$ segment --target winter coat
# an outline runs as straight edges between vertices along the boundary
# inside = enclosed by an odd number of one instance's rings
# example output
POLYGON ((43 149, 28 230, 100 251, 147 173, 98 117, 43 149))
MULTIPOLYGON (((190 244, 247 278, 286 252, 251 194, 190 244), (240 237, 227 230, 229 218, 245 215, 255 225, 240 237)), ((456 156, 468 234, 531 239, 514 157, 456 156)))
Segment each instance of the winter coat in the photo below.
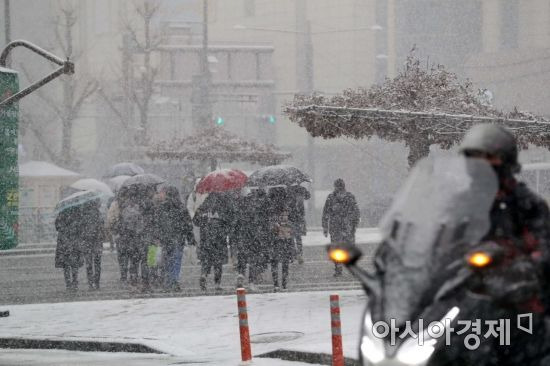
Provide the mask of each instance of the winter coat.
POLYGON ((197 210, 193 219, 193 223, 200 228, 200 235, 201 241, 198 250, 198 259, 205 262, 220 262, 225 263, 228 258, 227 249, 228 239, 232 232, 232 224, 234 221, 234 208, 230 199, 227 195, 219 193, 211 193, 197 210))
POLYGON ((78 234, 81 245, 84 252, 97 251, 101 252, 103 248, 103 241, 105 240, 104 223, 101 213, 99 209, 99 205, 92 202, 88 204, 84 205, 80 208, 80 217, 79 234, 78 234))
POLYGON ((164 202, 159 203, 155 210, 153 225, 155 232, 155 240, 158 240, 164 249, 171 250, 177 247, 183 248, 186 242, 190 244, 194 243, 192 222, 188 212, 181 202, 164 201, 164 202))
POLYGON ((120 212, 118 200, 114 200, 111 204, 108 210, 107 215, 105 226, 106 230, 112 235, 118 235, 118 228, 120 212))
POLYGON ((291 201, 290 219, 292 223, 293 229, 293 236, 301 236, 306 235, 305 207, 304 200, 308 200, 310 198, 310 194, 304 187, 299 186, 295 187, 289 187, 289 198, 291 201))
POLYGON ((526 258, 532 260, 542 273, 541 280, 543 295, 532 300, 524 306, 527 310, 535 312, 542 312, 545 306, 550 313, 550 234, 549 226, 550 216, 548 207, 545 201, 532 192, 525 184, 512 180, 507 183, 507 188, 500 190, 490 212, 491 224, 490 230, 482 240, 495 242, 505 249, 505 258, 502 265, 508 269, 517 259, 526 258), (546 305, 542 306, 544 301, 546 305))
POLYGON ((324 231, 328 231, 331 236, 331 241, 336 242, 345 241, 351 243, 355 243, 355 232, 360 219, 360 212, 355 198, 353 194, 344 190, 336 190, 328 196, 323 209, 322 220, 322 226, 324 231))
POLYGON ((60 212, 55 219, 55 227, 57 231, 57 242, 55 256, 55 268, 63 268, 67 266, 74 267, 80 267, 84 264, 79 241, 80 212, 78 207, 73 207, 60 212))

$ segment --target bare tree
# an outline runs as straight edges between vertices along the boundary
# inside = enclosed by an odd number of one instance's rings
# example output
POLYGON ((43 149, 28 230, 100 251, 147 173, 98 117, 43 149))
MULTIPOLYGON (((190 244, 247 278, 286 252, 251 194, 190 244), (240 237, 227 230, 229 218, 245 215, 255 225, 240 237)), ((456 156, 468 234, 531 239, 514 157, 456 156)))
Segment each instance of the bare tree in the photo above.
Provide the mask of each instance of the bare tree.
MULTIPOLYGON (((61 146, 57 154, 45 138, 40 126, 35 123, 36 118, 29 118, 28 129, 32 131, 46 153, 56 162, 65 166, 74 167, 77 163, 72 144, 73 130, 75 122, 78 118, 84 104, 98 88, 97 82, 93 79, 80 74, 79 77, 65 76, 61 77, 62 88, 61 99, 40 89, 35 93, 53 114, 55 119, 61 123, 61 146)), ((76 9, 69 3, 64 3, 60 8, 60 12, 55 21, 55 47, 59 49, 66 58, 77 62, 80 55, 75 50, 74 29, 77 23, 76 9)), ((32 80, 34 75, 23 65, 20 66, 27 79, 32 80)), ((43 124, 42 118, 38 123, 43 124)))
POLYGON ((125 34, 123 38, 122 54, 121 84, 123 97, 130 101, 132 106, 129 111, 119 107, 113 102, 113 98, 102 87, 99 94, 117 117, 122 127, 129 132, 132 126, 131 119, 132 111, 135 107, 139 116, 139 126, 133 142, 139 145, 146 145, 149 141, 149 113, 150 105, 154 92, 154 85, 159 69, 153 65, 152 58, 161 43, 161 37, 154 29, 154 19, 158 14, 161 5, 157 1, 144 0, 137 2, 133 2, 135 13, 139 23, 127 21, 124 28, 125 34), (138 65, 138 75, 134 76, 131 67, 138 65), (139 62, 135 59, 139 57, 139 62))

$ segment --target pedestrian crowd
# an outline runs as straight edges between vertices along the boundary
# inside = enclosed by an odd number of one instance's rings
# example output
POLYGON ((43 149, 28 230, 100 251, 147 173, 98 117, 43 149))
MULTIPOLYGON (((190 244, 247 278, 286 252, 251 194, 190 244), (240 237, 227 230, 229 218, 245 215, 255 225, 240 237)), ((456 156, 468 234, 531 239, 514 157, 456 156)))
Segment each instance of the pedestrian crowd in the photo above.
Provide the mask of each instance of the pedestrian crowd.
MULTIPOLYGON (((58 213, 55 223, 58 234, 55 265, 63 269, 67 290, 76 291, 78 287, 78 271, 85 263, 89 289, 98 290, 100 285, 103 242, 110 241, 115 244, 120 272, 120 282, 133 291, 149 292, 154 288, 161 288, 167 291, 180 291, 180 274, 185 246, 195 246, 201 269, 199 283, 201 289, 206 292, 209 274, 213 272, 214 289, 221 290, 223 265, 232 261, 237 272, 236 285, 242 288, 247 277, 250 289, 255 291, 264 273, 270 268, 274 291, 287 288, 290 262, 303 263, 302 236, 306 234, 304 201, 310 198, 309 192, 302 185, 244 188, 220 192, 210 192, 196 210, 189 211, 176 187, 166 184, 135 184, 121 187, 109 203, 106 215, 101 214, 99 198, 80 205, 69 207, 58 213), (198 228, 197 241, 194 235, 194 226, 198 228)), ((353 240, 360 214, 353 194, 346 192, 342 179, 335 183, 336 190, 328 197, 323 214, 323 227, 327 236, 330 232, 332 241, 353 240)), ((341 275, 341 268, 336 268, 335 276, 341 275)))

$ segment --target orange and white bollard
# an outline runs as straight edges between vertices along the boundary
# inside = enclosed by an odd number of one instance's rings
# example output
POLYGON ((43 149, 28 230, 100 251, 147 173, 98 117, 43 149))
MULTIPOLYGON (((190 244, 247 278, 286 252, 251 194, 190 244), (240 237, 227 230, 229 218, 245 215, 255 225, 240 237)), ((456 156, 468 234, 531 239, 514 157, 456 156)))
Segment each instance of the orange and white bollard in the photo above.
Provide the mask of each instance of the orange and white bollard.
POLYGON ((342 341, 341 323, 340 316, 339 295, 330 295, 330 306, 331 320, 332 342, 332 366, 344 366, 344 361, 342 341))
POLYGON ((243 362, 249 362, 252 358, 250 339, 248 320, 247 308, 246 301, 246 293, 244 288, 238 288, 237 291, 238 308, 239 322, 240 333, 241 353, 241 357, 243 362))

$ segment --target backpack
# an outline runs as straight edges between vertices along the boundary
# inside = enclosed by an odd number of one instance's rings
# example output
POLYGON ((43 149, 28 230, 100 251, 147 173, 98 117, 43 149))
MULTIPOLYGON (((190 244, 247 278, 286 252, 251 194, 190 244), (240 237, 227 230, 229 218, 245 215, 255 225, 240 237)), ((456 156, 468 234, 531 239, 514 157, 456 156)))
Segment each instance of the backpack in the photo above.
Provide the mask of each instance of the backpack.
POLYGON ((331 212, 331 218, 346 218, 352 212, 351 207, 349 207, 351 203, 347 194, 335 194, 332 199, 331 212))
POLYGON ((129 203, 121 210, 120 215, 120 223, 122 231, 135 233, 136 234, 141 234, 144 230, 144 226, 145 222, 144 217, 138 204, 134 203, 129 203))

